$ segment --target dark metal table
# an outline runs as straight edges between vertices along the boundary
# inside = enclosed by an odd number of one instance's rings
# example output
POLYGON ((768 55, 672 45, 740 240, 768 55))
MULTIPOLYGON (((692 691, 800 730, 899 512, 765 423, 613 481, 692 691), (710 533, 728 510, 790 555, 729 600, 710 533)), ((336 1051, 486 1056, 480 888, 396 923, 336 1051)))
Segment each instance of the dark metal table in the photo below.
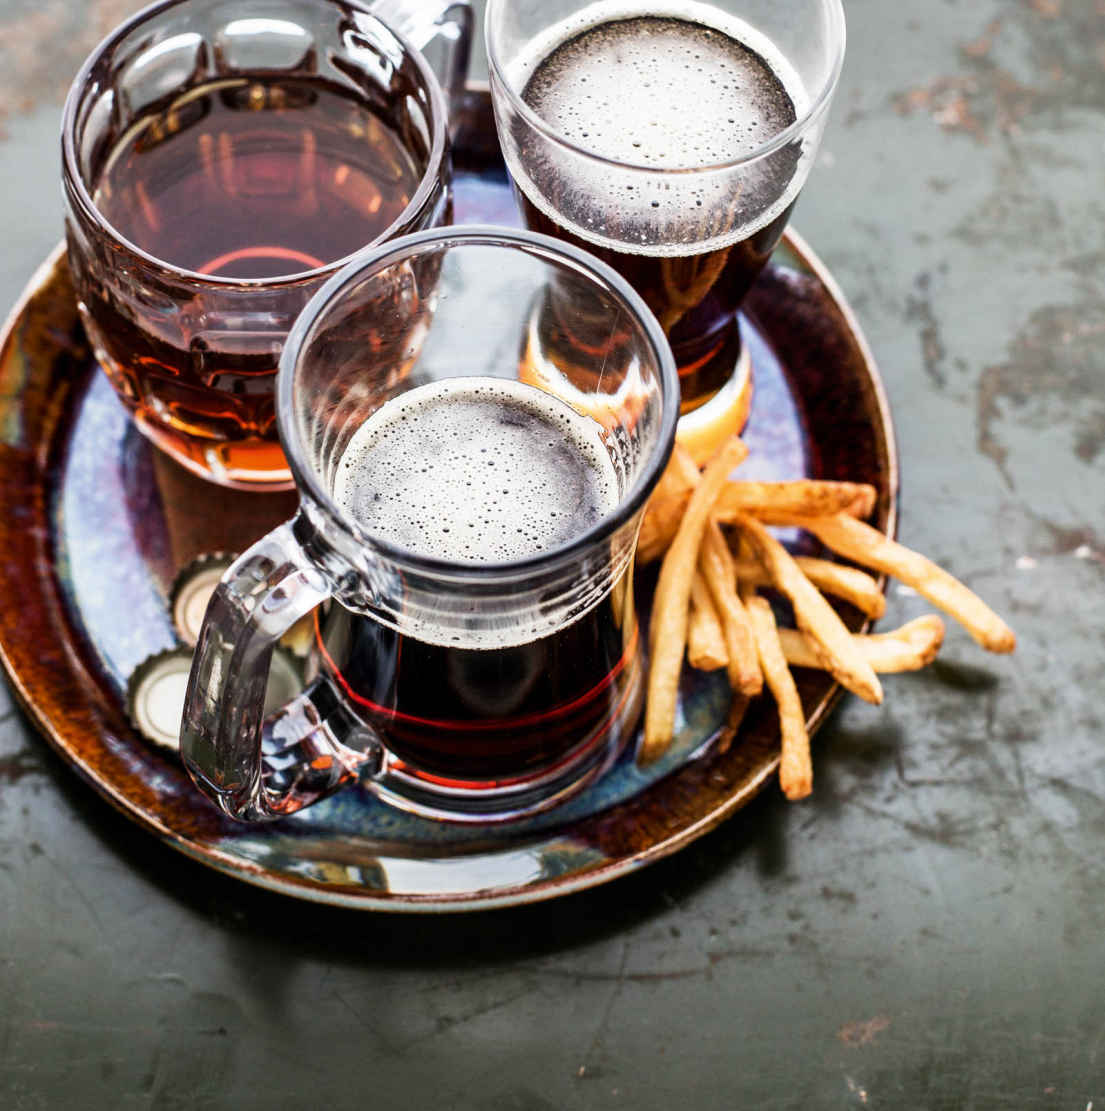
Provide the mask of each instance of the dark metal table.
MULTIPOLYGON (((851 297, 880 363, 897 419, 903 474, 901 535, 974 585, 1019 631, 1016 657, 984 657, 958 628, 929 672, 892 679, 883 709, 847 699, 815 742, 815 797, 789 806, 774 789, 706 839, 641 874, 587 894, 523 910, 431 919, 337 912, 249 889, 176 855, 127 823, 71 774, 2 693, 0 728, 0 1108, 444 1107, 501 1111, 603 1107, 1105 1108, 1105 771, 1101 703, 1105 687, 1105 171, 1105 5, 1099 0, 851 1, 848 61, 821 158, 799 207, 796 221, 851 297)), ((63 88, 89 46, 134 6, 132 0, 1 0, 2 299, 8 305, 59 235, 56 132, 63 88)), ((926 608, 911 593, 891 590, 887 626, 926 608)))

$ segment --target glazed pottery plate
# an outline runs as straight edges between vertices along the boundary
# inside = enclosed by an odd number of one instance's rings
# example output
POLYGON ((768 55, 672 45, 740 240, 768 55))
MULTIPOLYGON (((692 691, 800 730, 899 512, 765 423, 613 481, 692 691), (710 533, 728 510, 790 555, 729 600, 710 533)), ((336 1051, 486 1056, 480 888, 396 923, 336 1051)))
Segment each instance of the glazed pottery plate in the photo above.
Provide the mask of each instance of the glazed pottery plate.
MULTIPOLYGON (((731 699, 724 673, 687 673, 681 691, 675 743, 659 762, 640 770, 628 755, 606 776, 560 808, 528 821, 478 828, 431 821, 391 809, 357 786, 274 825, 242 826, 223 818, 196 792, 175 755, 138 735, 127 717, 126 685, 143 661, 178 644, 168 602, 174 580, 199 554, 240 551, 295 510, 294 494, 242 494, 213 487, 176 466, 139 436, 92 359, 77 316, 64 254, 60 246, 36 273, 0 336, 0 520, 4 557, 0 564, 0 651, 12 685, 50 743, 85 780, 124 814, 180 851, 240 879, 302 898, 368 909, 439 911, 482 908, 535 901, 602 883, 680 849, 739 809, 774 778, 780 739, 771 699, 755 700, 731 740, 726 731, 731 699)), ((879 490, 874 523, 891 534, 895 523, 896 457, 888 408, 873 361, 852 316, 822 264, 791 232, 747 299, 743 333, 752 356, 755 390, 746 438, 752 452, 741 475, 767 480, 809 476, 870 482, 879 490)), ((486 90, 472 89, 460 109, 456 134, 456 215, 458 222, 517 224, 518 218, 496 142, 486 90)), ((822 722, 840 690, 825 673, 798 670, 796 678, 812 732, 822 722)), ((863 628, 862 615, 841 604, 841 614, 852 629, 863 628)), ((644 615, 651 576, 639 574, 644 615)))

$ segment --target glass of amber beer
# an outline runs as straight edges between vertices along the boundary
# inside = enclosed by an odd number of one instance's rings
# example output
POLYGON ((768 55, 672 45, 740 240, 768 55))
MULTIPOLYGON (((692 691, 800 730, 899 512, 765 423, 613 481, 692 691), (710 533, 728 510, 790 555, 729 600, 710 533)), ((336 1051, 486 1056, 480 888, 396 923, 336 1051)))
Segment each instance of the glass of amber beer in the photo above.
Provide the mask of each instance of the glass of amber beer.
MULTIPOLYGON (((315 291, 359 248, 447 221, 450 213, 450 165, 445 96, 426 60, 412 43, 355 0, 160 0, 119 26, 89 57, 73 82, 64 110, 62 144, 68 251, 81 317, 98 360, 141 431, 183 466, 220 484, 247 489, 288 489, 292 479, 276 437, 274 384, 280 350, 291 324, 315 291)), ((421 44, 447 39, 452 76, 466 55, 468 7, 464 0, 389 0, 386 12, 421 44)))
POLYGON ((643 507, 670 454, 678 412, 678 380, 670 350, 654 317, 620 275, 573 246, 525 230, 467 227, 420 232, 367 252, 323 286, 292 329, 277 379, 277 423, 302 502, 297 517, 256 544, 232 566, 212 597, 194 657, 181 735, 181 755, 199 787, 230 816, 250 820, 287 814, 355 780, 390 803, 430 816, 471 821, 503 820, 551 807, 602 773, 633 738, 643 699, 643 653, 633 601, 633 559, 643 507), (530 380, 528 348, 529 313, 553 282, 567 307, 607 322, 607 343, 594 353, 591 389, 566 396, 530 380), (320 603, 316 614, 317 678, 304 694, 262 726, 265 683, 274 642, 320 603))
MULTIPOLYGON (((780 238, 815 157, 843 60, 844 18, 840 0, 594 0, 488 0, 485 34, 499 137, 528 226, 588 249, 623 274, 655 313, 672 347, 679 369, 684 417, 679 426, 730 432, 747 412, 750 367, 743 356, 737 309, 780 238)), ((553 292, 539 311, 534 333, 545 335, 556 365, 571 364, 572 331, 581 349, 591 346, 592 321, 569 322, 553 292)))

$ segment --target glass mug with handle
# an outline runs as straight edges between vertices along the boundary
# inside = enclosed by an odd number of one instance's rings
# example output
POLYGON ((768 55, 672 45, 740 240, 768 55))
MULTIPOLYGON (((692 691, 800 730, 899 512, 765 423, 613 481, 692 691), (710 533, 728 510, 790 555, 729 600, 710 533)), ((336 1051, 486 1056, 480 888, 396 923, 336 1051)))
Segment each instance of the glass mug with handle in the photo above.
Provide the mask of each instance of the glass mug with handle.
MULTIPOLYGON (((681 0, 661 3, 612 0, 488 0, 485 33, 498 134, 528 227, 585 247, 623 274, 656 314, 673 348, 680 375, 683 411, 678 437, 701 459, 743 422, 750 397, 750 365, 741 343, 738 311, 742 300, 775 247, 813 163, 843 60, 845 33, 841 0, 681 0)), ((570 321, 553 295, 542 308, 536 326, 562 363, 591 342, 589 324, 570 321)))
POLYGON ((83 321, 97 358, 142 432, 186 468, 225 485, 249 489, 287 489, 293 483, 276 437, 274 387, 279 352, 292 323, 314 292, 362 247, 449 220, 451 169, 445 95, 417 44, 435 51, 446 79, 457 89, 467 62, 471 15, 467 0, 385 0, 388 25, 357 0, 161 0, 121 25, 90 56, 72 83, 63 115, 62 158, 69 260, 83 321))
POLYGON ((550 807, 602 773, 625 747, 636 725, 643 697, 643 655, 633 603, 632 560, 643 507, 671 452, 678 409, 678 380, 669 348, 655 319, 621 276, 577 248, 531 232, 466 226, 421 232, 366 252, 327 283, 296 322, 282 355, 277 387, 277 423, 301 501, 296 517, 260 541, 231 567, 211 598, 194 657, 181 731, 181 755, 195 782, 226 814, 249 821, 286 815, 356 780, 399 807, 438 817, 475 821, 504 820, 550 807), (607 342, 595 353, 592 389, 566 399, 532 384, 528 327, 531 311, 552 284, 583 314, 607 319, 607 342), (291 626, 320 605, 315 617, 319 673, 307 691, 265 723, 261 718, 272 647, 291 626))

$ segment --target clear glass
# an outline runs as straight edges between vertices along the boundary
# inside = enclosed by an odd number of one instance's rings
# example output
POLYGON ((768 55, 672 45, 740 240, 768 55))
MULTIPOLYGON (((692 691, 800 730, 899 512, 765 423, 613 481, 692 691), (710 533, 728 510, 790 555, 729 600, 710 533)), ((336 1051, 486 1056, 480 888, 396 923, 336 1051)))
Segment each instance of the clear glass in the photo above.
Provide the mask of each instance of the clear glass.
MULTIPOLYGON (((134 15, 93 52, 73 82, 64 110, 62 144, 69 258, 83 321, 98 359, 142 432, 180 463, 217 483, 244 488, 289 488, 292 480, 276 436, 274 385, 279 354, 291 324, 313 294, 360 248, 449 220, 450 163, 443 92, 422 54, 362 5, 329 0, 167 0, 134 15), (346 165, 341 194, 366 220, 343 242, 343 223, 327 206, 332 195, 315 181, 326 172, 339 179, 325 158, 351 151, 366 159, 385 138, 408 160, 409 188, 390 198, 390 186, 346 165), (224 219, 247 246, 224 243, 203 200, 205 188, 220 199, 234 198, 224 219), (108 219, 112 166, 131 174, 124 204, 108 219), (312 226, 330 237, 326 257, 292 247, 312 226), (187 264, 179 253, 202 234, 211 236, 210 262, 187 264), (272 155, 275 128, 288 147, 281 173, 251 169, 272 155), (262 277, 227 268, 264 257, 262 277), (169 181, 178 191, 159 208, 150 198, 169 181), (196 208, 194 224, 183 225, 179 214, 190 199, 196 208), (234 129, 225 125, 228 102, 234 105, 234 129), (177 246, 158 238, 171 230, 177 246)), ((467 4, 387 0, 388 16, 423 45, 435 44, 450 82, 466 63, 470 14, 467 4)))
MULTIPOLYGON (((678 379, 659 325, 627 283, 608 267, 573 247, 530 232, 477 227, 424 231, 366 253, 327 283, 294 326, 280 363, 277 420, 302 504, 296 518, 258 543, 230 569, 211 601, 194 659, 181 735, 183 761, 202 790, 228 814, 248 821, 289 813, 354 780, 401 807, 456 820, 491 821, 550 807, 607 768, 630 739, 641 709, 643 665, 632 591, 633 555, 644 505, 670 454, 678 411, 678 379), (451 380, 505 380, 515 390, 551 393, 578 413, 609 462, 614 501, 582 531, 523 558, 501 561, 445 559, 404 549, 343 509, 336 491, 348 446, 374 412, 408 392, 451 380), (590 381, 558 396, 544 360, 533 361, 531 312, 552 290, 583 317, 606 320, 606 341, 592 352, 590 381), (315 623, 320 672, 311 689, 262 729, 263 694, 272 646, 291 624, 325 601, 315 623)), ((520 472, 540 464, 553 439, 510 464, 520 472)))
POLYGON ((685 413, 725 393, 742 361, 738 316, 740 303, 779 240, 815 156, 844 55, 844 16, 839 0, 597 0, 487 0, 486 33, 492 95, 501 144, 528 227, 585 247, 625 276, 657 316, 671 344, 680 370, 685 413))

